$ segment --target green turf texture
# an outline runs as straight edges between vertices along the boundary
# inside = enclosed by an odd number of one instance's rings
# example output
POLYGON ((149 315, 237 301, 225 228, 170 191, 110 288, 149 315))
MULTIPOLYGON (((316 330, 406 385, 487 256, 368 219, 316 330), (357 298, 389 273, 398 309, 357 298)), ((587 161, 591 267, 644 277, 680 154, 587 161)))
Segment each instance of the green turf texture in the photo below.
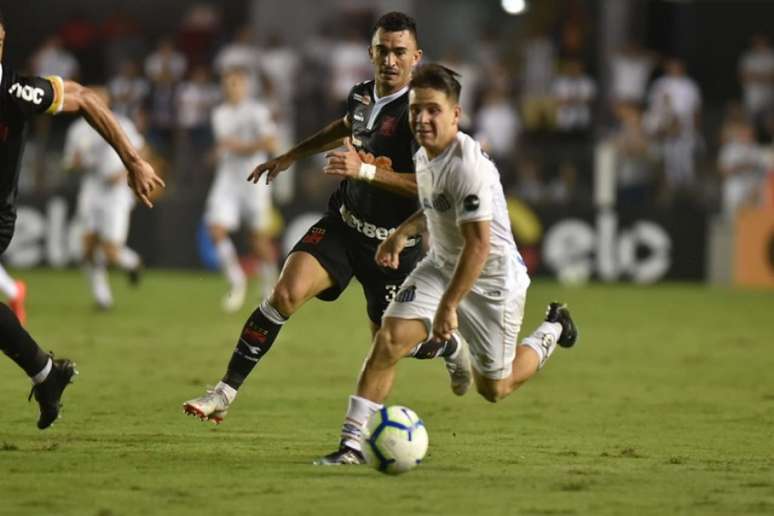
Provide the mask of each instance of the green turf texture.
POLYGON ((0 388, 4 401, 0 431, 0 515, 262 514, 271 515, 384 514, 413 515, 611 514, 774 514, 774 295, 770 292, 714 289, 696 285, 562 287, 537 280, 530 289, 522 335, 540 322, 546 303, 557 297, 568 302, 582 334, 576 349, 559 349, 541 373, 506 400, 492 405, 473 392, 460 399, 451 394, 441 361, 402 361, 390 402, 409 406, 424 418, 430 437, 429 455, 418 469, 400 477, 387 477, 367 467, 317 467, 310 461, 334 449, 344 411, 369 342, 361 289, 354 283, 338 303, 309 302, 285 327, 276 344, 249 378, 224 423, 217 427, 182 415, 181 402, 199 395, 221 377, 242 324, 253 306, 229 317, 218 310, 225 284, 216 274, 151 271, 138 291, 130 289, 122 276, 112 275, 117 307, 110 313, 94 312, 79 272, 41 271, 23 273, 29 284, 30 331, 42 345, 77 361, 81 375, 65 394, 63 416, 51 430, 36 430, 37 405, 26 401, 30 383, 10 360, 0 356, 0 388))

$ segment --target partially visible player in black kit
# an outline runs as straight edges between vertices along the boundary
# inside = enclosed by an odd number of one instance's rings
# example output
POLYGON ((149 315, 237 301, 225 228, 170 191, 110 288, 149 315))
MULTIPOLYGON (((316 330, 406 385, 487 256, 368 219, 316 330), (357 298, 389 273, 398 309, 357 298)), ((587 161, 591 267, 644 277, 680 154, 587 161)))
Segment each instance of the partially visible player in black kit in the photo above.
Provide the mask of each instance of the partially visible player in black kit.
MULTIPOLYGON (((151 207, 149 195, 155 187, 164 185, 147 162, 141 159, 104 103, 91 91, 72 81, 63 81, 59 76, 39 77, 24 77, 16 74, 11 67, 4 63, 0 67, 0 255, 6 250, 13 236, 16 217, 17 186, 29 118, 36 114, 76 113, 82 115, 119 154, 129 174, 129 183, 139 198, 151 207)), ((40 407, 40 415, 37 425, 41 430, 49 427, 59 416, 62 392, 76 373, 74 365, 69 359, 57 359, 42 350, 25 330, 7 305, 0 303, 0 349, 22 368, 32 380, 33 388, 30 398, 34 395, 40 407)), ((2 56, 6 32, 6 23, 0 11, 0 60, 2 56)))
MULTIPOLYGON (((418 48, 415 21, 405 14, 393 12, 381 17, 375 24, 369 51, 376 79, 355 85, 348 96, 347 114, 276 158, 257 167, 248 179, 257 183, 265 172, 267 183, 299 159, 341 146, 343 138, 346 150, 328 152, 324 173, 345 178, 330 199, 326 215, 309 229, 291 251, 270 297, 256 309, 245 324, 223 379, 204 395, 182 404, 185 412, 216 423, 222 421, 239 388, 258 361, 268 352, 284 323, 307 301, 314 297, 327 301, 336 300, 354 275, 363 286, 372 333, 378 330, 384 310, 422 254, 420 236, 415 237, 401 256, 401 267, 397 271, 380 268, 373 259, 379 243, 417 209, 415 176, 412 157, 416 147, 408 124, 408 86, 413 68, 419 61, 423 52, 418 48)), ((443 357, 451 374, 454 393, 462 394, 470 384, 469 358, 458 341, 453 339, 446 342, 430 341, 417 344, 410 354, 418 358, 443 357)), ((331 459, 340 462, 360 461, 361 457, 350 456, 346 449, 331 459)))

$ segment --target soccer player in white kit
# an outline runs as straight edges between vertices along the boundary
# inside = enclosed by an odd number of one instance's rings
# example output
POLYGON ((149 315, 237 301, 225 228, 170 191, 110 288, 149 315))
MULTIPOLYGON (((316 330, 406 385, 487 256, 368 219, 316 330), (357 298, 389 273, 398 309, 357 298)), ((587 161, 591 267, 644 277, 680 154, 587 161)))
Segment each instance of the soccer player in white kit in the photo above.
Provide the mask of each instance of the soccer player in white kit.
POLYGON ((247 223, 251 231, 251 249, 260 261, 259 272, 263 298, 270 293, 266 291, 274 284, 277 274, 277 258, 269 231, 272 211, 271 196, 268 186, 262 184, 255 188, 245 188, 244 177, 253 169, 255 162, 265 162, 268 158, 267 153, 274 153, 277 144, 275 124, 272 120, 270 110, 264 105, 249 98, 249 77, 246 70, 236 68, 225 71, 222 83, 225 102, 215 109, 212 116, 212 123, 216 142, 217 166, 216 176, 208 196, 205 219, 215 246, 221 269, 229 283, 229 291, 223 300, 222 307, 227 312, 234 312, 240 309, 244 302, 246 290, 246 278, 229 234, 239 228, 240 218, 247 223))
POLYGON ((360 442, 361 430, 371 414, 379 409, 391 390, 397 363, 412 347, 430 337, 444 341, 458 331, 469 345, 476 389, 487 401, 495 402, 504 398, 534 375, 544 365, 556 346, 571 347, 577 339, 577 331, 565 305, 551 302, 545 321, 517 347, 517 337, 523 316, 529 279, 526 268, 513 240, 505 199, 496 167, 481 150, 479 143, 459 130, 460 109, 459 102, 460 85, 454 72, 440 65, 430 64, 415 68, 411 84, 409 102, 411 128, 421 148, 414 156, 421 209, 402 224, 378 248, 375 261, 386 268, 398 267, 400 253, 410 236, 427 229, 430 235, 430 251, 406 279, 384 314, 383 322, 359 378, 356 395, 350 396, 349 407, 343 427, 337 462, 318 460, 317 464, 357 464, 363 462, 360 442))
MULTIPOLYGON (((83 173, 78 199, 77 213, 84 227, 83 242, 84 269, 97 307, 104 310, 113 307, 113 298, 108 279, 106 266, 115 266, 127 272, 132 286, 138 283, 142 263, 137 253, 126 246, 131 211, 134 205, 134 197, 126 182, 126 170, 118 155, 84 119, 78 119, 69 128, 65 140, 64 163, 66 168, 77 169, 83 173)), ((143 149, 145 141, 130 118, 116 114, 116 119, 134 148, 143 149)), ((108 106, 109 98, 106 88, 96 87, 94 90, 108 106)))

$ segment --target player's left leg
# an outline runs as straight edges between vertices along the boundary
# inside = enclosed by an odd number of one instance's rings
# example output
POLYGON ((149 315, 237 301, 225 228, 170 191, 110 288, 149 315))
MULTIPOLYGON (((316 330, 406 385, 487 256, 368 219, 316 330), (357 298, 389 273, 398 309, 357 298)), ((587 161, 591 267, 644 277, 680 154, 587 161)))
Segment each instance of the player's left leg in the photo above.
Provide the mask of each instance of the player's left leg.
POLYGON ((27 288, 26 283, 20 280, 16 280, 10 276, 4 267, 0 263, 0 291, 7 297, 9 306, 17 317, 22 325, 26 325, 27 318, 25 304, 27 288))
POLYGON ((545 319, 532 334, 525 338, 517 348, 508 375, 488 375, 476 370, 475 379, 478 392, 487 400, 494 403, 506 397, 512 392, 520 387, 537 373, 543 367, 558 345, 562 347, 571 347, 575 344, 578 334, 577 329, 566 306, 556 302, 551 302, 548 307, 545 319))
POLYGON ((426 340, 428 336, 427 325, 424 320, 386 317, 382 326, 375 336, 370 353, 366 360, 358 381, 357 394, 350 396, 348 408, 342 428, 339 449, 315 461, 319 465, 359 464, 364 462, 360 441, 362 430, 370 416, 379 409, 390 391, 394 381, 396 365, 416 343, 426 340))
POLYGON ((59 359, 55 360, 47 353, 42 350, 20 324, 18 319, 6 305, 0 303, 0 349, 25 371, 33 383, 33 390, 31 394, 35 396, 40 408, 40 415, 37 425, 39 429, 44 429, 51 425, 58 417, 61 406, 60 400, 63 391, 77 372, 73 363, 66 359, 59 359))
POLYGON ((109 285, 107 271, 107 260, 101 249, 99 237, 96 231, 88 231, 83 237, 83 247, 84 251, 83 264, 83 270, 87 278, 97 309, 102 310, 109 310, 113 304, 113 299, 111 290, 109 285))

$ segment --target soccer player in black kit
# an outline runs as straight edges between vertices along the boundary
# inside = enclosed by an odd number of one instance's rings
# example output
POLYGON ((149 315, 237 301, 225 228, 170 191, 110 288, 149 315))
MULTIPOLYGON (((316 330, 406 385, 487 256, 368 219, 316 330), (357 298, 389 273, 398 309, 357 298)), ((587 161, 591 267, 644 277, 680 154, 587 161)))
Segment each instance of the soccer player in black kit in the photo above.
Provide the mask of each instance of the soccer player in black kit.
MULTIPOLYGON (((247 179, 256 182, 265 174, 267 183, 299 159, 340 146, 343 138, 347 150, 328 152, 324 173, 345 178, 330 199, 326 215, 309 229, 291 251, 270 297, 255 310, 245 324, 224 376, 214 389, 183 404, 185 412, 216 423, 221 422, 238 390, 255 365, 270 348, 284 323, 307 301, 314 297, 331 302, 342 293, 353 276, 363 285, 372 332, 378 330, 383 312, 405 278, 422 255, 420 236, 415 237, 405 249, 399 270, 380 269, 374 258, 377 247, 394 229, 417 209, 416 186, 412 157, 416 146, 408 124, 408 86, 413 68, 421 58, 413 19, 402 13, 393 12, 383 16, 376 22, 368 52, 375 70, 375 79, 354 86, 348 97, 346 116, 335 121, 275 159, 259 165, 247 179)), ((450 373, 453 391, 460 396, 466 391, 471 382, 469 358, 463 345, 454 338, 444 342, 432 340, 417 344, 410 354, 417 358, 443 357, 450 373)), ((343 449, 326 458, 325 464, 362 463, 362 457, 343 449)))
MULTIPOLYGON (((25 77, 16 74, 12 67, 4 63, 0 67, 0 254, 6 250, 13 236, 16 217, 15 205, 20 167, 29 119, 36 114, 74 113, 82 115, 118 153, 127 169, 129 184, 140 199, 151 207, 149 195, 155 187, 163 187, 164 183, 155 173, 152 167, 139 156, 104 103, 90 90, 72 81, 63 81, 59 76, 39 77, 25 77)), ((23 369, 33 382, 32 392, 41 409, 37 425, 41 430, 49 427, 59 416, 62 392, 76 373, 74 365, 69 359, 57 359, 42 350, 25 330, 7 305, 0 303, 0 349, 23 369)), ((0 60, 2 56, 6 32, 6 23, 0 11, 0 60)))

